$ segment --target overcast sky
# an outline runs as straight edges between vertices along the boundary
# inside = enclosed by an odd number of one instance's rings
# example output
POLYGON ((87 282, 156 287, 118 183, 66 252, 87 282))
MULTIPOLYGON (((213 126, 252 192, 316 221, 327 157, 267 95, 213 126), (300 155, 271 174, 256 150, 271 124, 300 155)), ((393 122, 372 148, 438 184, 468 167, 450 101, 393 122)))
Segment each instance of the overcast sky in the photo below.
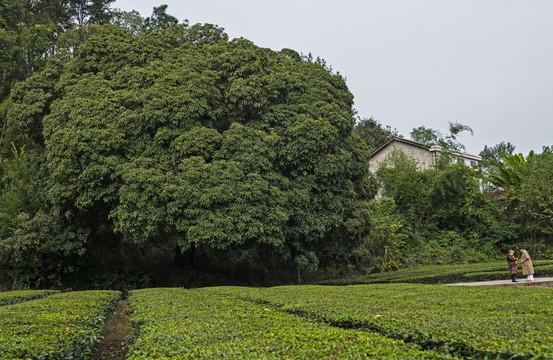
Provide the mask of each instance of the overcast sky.
POLYGON ((542 146, 553 144, 553 0, 284 0, 274 1, 252 0, 203 0, 199 1, 165 0, 116 0, 113 7, 128 11, 135 9, 144 17, 150 16, 155 5, 168 4, 167 12, 181 20, 188 19, 190 23, 212 23, 223 27, 231 38, 244 37, 259 46, 279 50, 289 48, 301 53, 320 57, 346 78, 348 86, 355 98, 354 106, 361 118, 373 117, 381 123, 396 129, 407 138, 413 128, 423 125, 447 133, 448 122, 459 122, 473 128, 474 135, 463 135, 460 139, 470 153, 478 154, 485 145, 491 146, 506 140, 517 146, 515 152, 541 151, 542 146))

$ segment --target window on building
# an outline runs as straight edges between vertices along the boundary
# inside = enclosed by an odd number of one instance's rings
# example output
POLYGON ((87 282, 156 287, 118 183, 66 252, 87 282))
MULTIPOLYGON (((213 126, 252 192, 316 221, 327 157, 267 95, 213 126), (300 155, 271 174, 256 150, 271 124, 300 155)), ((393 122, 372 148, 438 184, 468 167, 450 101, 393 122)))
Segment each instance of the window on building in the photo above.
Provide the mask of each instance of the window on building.
POLYGON ((473 160, 471 160, 470 163, 471 166, 477 166, 477 162, 473 160))
POLYGON ((464 159, 460 158, 457 158, 457 162, 460 163, 464 163, 464 159))

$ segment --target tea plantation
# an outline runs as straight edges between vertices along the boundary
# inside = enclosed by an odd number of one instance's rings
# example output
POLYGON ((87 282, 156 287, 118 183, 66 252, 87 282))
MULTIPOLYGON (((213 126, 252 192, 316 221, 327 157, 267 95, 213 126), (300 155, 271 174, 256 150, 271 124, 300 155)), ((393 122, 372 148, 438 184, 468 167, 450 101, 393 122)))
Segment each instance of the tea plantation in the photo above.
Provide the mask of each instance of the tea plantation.
MULTIPOLYGON (((534 287, 452 287, 436 285, 398 283, 339 286, 306 285, 265 288, 231 287, 215 287, 194 289, 159 288, 130 291, 128 298, 134 335, 127 359, 191 359, 202 358, 221 359, 364 359, 553 359, 553 289, 534 287)), ((115 291, 81 291, 65 293, 44 291, 14 291, 0 293, 0 358, 5 359, 88 359, 109 314, 122 294, 115 291)))
MULTIPOLYGON (((58 293, 33 300, 32 292, 24 291, 16 292, 0 293, 0 303, 4 298, 21 300, 13 305, 5 305, 0 307, 0 355, 2 359, 85 359, 99 339, 99 333, 103 327, 106 316, 114 307, 116 302, 120 297, 120 293, 116 291, 90 291, 58 293)), ((39 296, 47 294, 37 291, 35 295, 39 296)))

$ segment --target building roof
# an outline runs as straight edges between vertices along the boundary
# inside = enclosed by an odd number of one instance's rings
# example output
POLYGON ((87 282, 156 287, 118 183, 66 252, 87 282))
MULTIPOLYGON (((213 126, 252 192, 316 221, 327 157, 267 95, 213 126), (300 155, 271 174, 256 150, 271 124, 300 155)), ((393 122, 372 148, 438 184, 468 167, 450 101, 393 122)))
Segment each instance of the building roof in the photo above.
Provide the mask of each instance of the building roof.
POLYGON ((453 150, 449 150, 439 146, 435 146, 427 145, 410 140, 402 138, 396 137, 391 137, 383 144, 371 153, 371 158, 388 146, 391 143, 395 141, 401 142, 409 145, 421 148, 427 150, 431 152, 448 152, 456 156, 466 158, 471 160, 480 161, 483 159, 480 156, 453 150))
POLYGON ((394 141, 402 142, 403 143, 428 150, 430 150, 430 146, 420 143, 402 138, 396 137, 391 137, 383 144, 371 153, 371 157, 372 157, 388 146, 388 145, 394 141))
POLYGON ((462 152, 453 150, 449 150, 439 146, 431 146, 428 150, 432 152, 435 151, 439 151, 448 152, 456 156, 461 157, 468 159, 477 161, 481 161, 483 157, 476 155, 462 152))

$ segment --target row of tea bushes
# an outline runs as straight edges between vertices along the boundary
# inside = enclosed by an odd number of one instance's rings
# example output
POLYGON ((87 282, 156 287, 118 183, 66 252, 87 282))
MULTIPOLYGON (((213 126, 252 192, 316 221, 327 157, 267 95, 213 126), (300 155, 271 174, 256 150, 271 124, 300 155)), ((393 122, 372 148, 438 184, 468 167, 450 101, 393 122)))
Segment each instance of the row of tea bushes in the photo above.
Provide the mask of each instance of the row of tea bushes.
POLYGON ((11 304, 15 304, 22 301, 26 301, 45 297, 54 293, 56 293, 59 291, 51 290, 17 290, 15 291, 0 292, 0 306, 10 305, 11 304))
MULTIPOLYGON (((436 284, 476 281, 510 279, 506 261, 499 262, 456 265, 431 265, 402 269, 396 271, 344 278, 327 280, 317 283, 323 285, 344 285, 367 284, 390 283, 413 283, 436 284)), ((548 277, 553 276, 553 260, 537 260, 533 262, 536 273, 536 277, 548 277)), ((522 271, 519 271, 519 277, 522 277, 522 271)))
POLYGON ((117 291, 82 291, 76 292, 59 293, 43 298, 0 307, 0 359, 82 359, 87 358, 95 343, 99 340, 100 332, 108 313, 112 311, 121 293, 117 291))
POLYGON ((207 293, 232 295, 289 313, 341 327, 369 329, 389 337, 419 344, 423 347, 438 348, 440 352, 471 358, 553 358, 553 333, 551 329, 553 313, 553 291, 547 288, 525 287, 476 287, 438 286, 415 284, 387 284, 383 285, 362 285, 335 287, 327 286, 296 286, 262 289, 227 287, 202 289, 207 293))
POLYGON ((240 299, 236 297, 209 291, 177 289, 149 289, 130 292, 129 300, 132 313, 131 323, 139 335, 131 348, 129 359, 185 359, 200 358, 223 359, 276 359, 280 358, 317 359, 356 359, 370 357, 381 359, 442 359, 450 357, 427 351, 422 351, 419 346, 388 338, 369 332, 336 328, 240 299))

